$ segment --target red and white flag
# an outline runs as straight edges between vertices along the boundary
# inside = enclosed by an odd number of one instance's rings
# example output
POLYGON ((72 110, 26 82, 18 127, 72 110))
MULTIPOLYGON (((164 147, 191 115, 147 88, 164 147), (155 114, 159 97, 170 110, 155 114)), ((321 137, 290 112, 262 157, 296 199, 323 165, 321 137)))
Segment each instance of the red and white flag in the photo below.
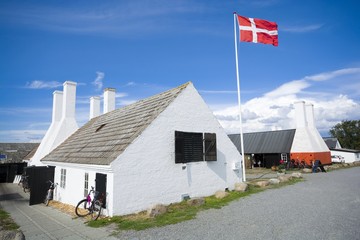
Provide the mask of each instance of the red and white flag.
POLYGON ((276 23, 254 18, 250 18, 237 15, 240 32, 240 41, 259 43, 267 44, 271 44, 274 46, 278 46, 278 27, 276 23))

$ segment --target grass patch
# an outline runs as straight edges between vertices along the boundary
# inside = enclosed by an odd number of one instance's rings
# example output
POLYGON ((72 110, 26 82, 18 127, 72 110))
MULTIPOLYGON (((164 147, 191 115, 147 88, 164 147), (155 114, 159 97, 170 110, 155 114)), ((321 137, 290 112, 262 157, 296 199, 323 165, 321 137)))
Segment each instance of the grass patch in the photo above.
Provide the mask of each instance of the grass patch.
POLYGON ((15 230, 19 228, 19 226, 14 222, 9 213, 8 213, 2 209, 0 209, 0 230, 15 230))
POLYGON ((170 204, 166 213, 162 215, 152 218, 147 217, 146 212, 141 212, 141 213, 123 216, 115 216, 111 218, 107 217, 98 219, 97 221, 89 221, 87 226, 96 227, 102 227, 107 225, 114 224, 121 230, 143 230, 148 228, 159 227, 167 225, 174 224, 185 221, 190 220, 195 218, 198 212, 209 209, 219 209, 227 205, 231 202, 250 195, 261 192, 267 189, 277 188, 288 185, 294 184, 300 181, 304 181, 301 179, 293 179, 288 182, 275 185, 270 185, 264 188, 262 188, 255 186, 250 183, 248 185, 249 189, 245 192, 240 192, 230 191, 228 196, 222 199, 218 199, 213 196, 205 197, 205 204, 198 206, 189 206, 186 201, 178 203, 170 204))

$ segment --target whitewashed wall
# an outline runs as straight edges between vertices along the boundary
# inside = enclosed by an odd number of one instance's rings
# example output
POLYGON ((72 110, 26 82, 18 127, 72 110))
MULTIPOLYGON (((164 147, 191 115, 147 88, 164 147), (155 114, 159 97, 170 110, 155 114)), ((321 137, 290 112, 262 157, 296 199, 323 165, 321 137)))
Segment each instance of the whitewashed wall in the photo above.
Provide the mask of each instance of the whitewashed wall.
POLYGON ((150 126, 111 164, 114 174, 114 215, 122 215, 147 209, 151 205, 159 203, 167 204, 181 201, 183 193, 193 197, 213 195, 217 190, 233 189, 235 182, 241 181, 241 172, 236 172, 232 169, 234 162, 238 162, 241 157, 239 153, 208 107, 192 85, 191 83, 150 126), (175 130, 189 132, 216 133, 217 143, 217 162, 200 162, 188 163, 184 170, 182 164, 175 164, 175 130))
POLYGON ((55 164, 55 174, 54 179, 55 183, 58 183, 56 190, 55 188, 54 200, 60 201, 60 202, 76 206, 79 201, 84 198, 84 191, 85 175, 86 171, 89 175, 88 188, 90 191, 91 186, 95 187, 95 183, 96 173, 107 174, 107 207, 103 210, 103 214, 112 216, 112 210, 113 202, 112 198, 113 180, 113 175, 109 169, 102 169, 101 165, 97 170, 95 165, 90 168, 86 165, 70 164, 60 164, 55 164), (61 169, 66 169, 66 184, 65 188, 60 187, 61 177, 61 169))
POLYGON ((349 152, 343 151, 331 150, 331 155, 338 155, 343 157, 346 164, 347 163, 351 163, 356 161, 360 161, 360 153, 349 152))

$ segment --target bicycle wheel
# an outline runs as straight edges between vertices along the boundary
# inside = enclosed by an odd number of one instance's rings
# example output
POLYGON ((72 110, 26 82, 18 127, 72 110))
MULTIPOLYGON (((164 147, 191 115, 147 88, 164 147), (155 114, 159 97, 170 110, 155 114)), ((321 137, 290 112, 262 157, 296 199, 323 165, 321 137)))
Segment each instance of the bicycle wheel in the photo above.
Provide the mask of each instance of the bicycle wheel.
POLYGON ((52 198, 50 190, 48 190, 48 191, 45 198, 44 203, 47 207, 48 206, 50 201, 52 198))
POLYGON ((30 192, 30 188, 26 186, 23 186, 23 190, 25 194, 26 193, 30 192))
POLYGON ((88 204, 87 199, 84 199, 80 201, 77 205, 75 209, 75 211, 76 215, 80 217, 84 217, 90 214, 91 212, 88 208, 88 204))
POLYGON ((47 207, 49 204, 50 199, 48 197, 47 196, 44 201, 44 203, 47 207))
POLYGON ((101 213, 102 205, 102 203, 98 200, 97 200, 93 203, 91 215, 92 219, 93 220, 97 220, 101 213))

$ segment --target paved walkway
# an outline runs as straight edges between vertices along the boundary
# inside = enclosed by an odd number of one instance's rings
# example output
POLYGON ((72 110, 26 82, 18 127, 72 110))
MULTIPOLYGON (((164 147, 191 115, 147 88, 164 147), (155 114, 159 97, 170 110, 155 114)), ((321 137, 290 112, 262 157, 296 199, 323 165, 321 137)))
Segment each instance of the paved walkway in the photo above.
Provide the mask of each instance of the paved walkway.
POLYGON ((47 207, 43 204, 29 206, 29 194, 23 192, 21 188, 16 184, 6 183, 0 183, 0 204, 3 209, 11 214, 11 216, 23 232, 27 240, 44 240, 53 239, 51 240, 60 239, 64 240, 87 239, 117 239, 111 236, 112 232, 109 228, 95 228, 87 227, 82 219, 74 219, 70 216, 59 211, 59 210, 49 207, 47 207))

